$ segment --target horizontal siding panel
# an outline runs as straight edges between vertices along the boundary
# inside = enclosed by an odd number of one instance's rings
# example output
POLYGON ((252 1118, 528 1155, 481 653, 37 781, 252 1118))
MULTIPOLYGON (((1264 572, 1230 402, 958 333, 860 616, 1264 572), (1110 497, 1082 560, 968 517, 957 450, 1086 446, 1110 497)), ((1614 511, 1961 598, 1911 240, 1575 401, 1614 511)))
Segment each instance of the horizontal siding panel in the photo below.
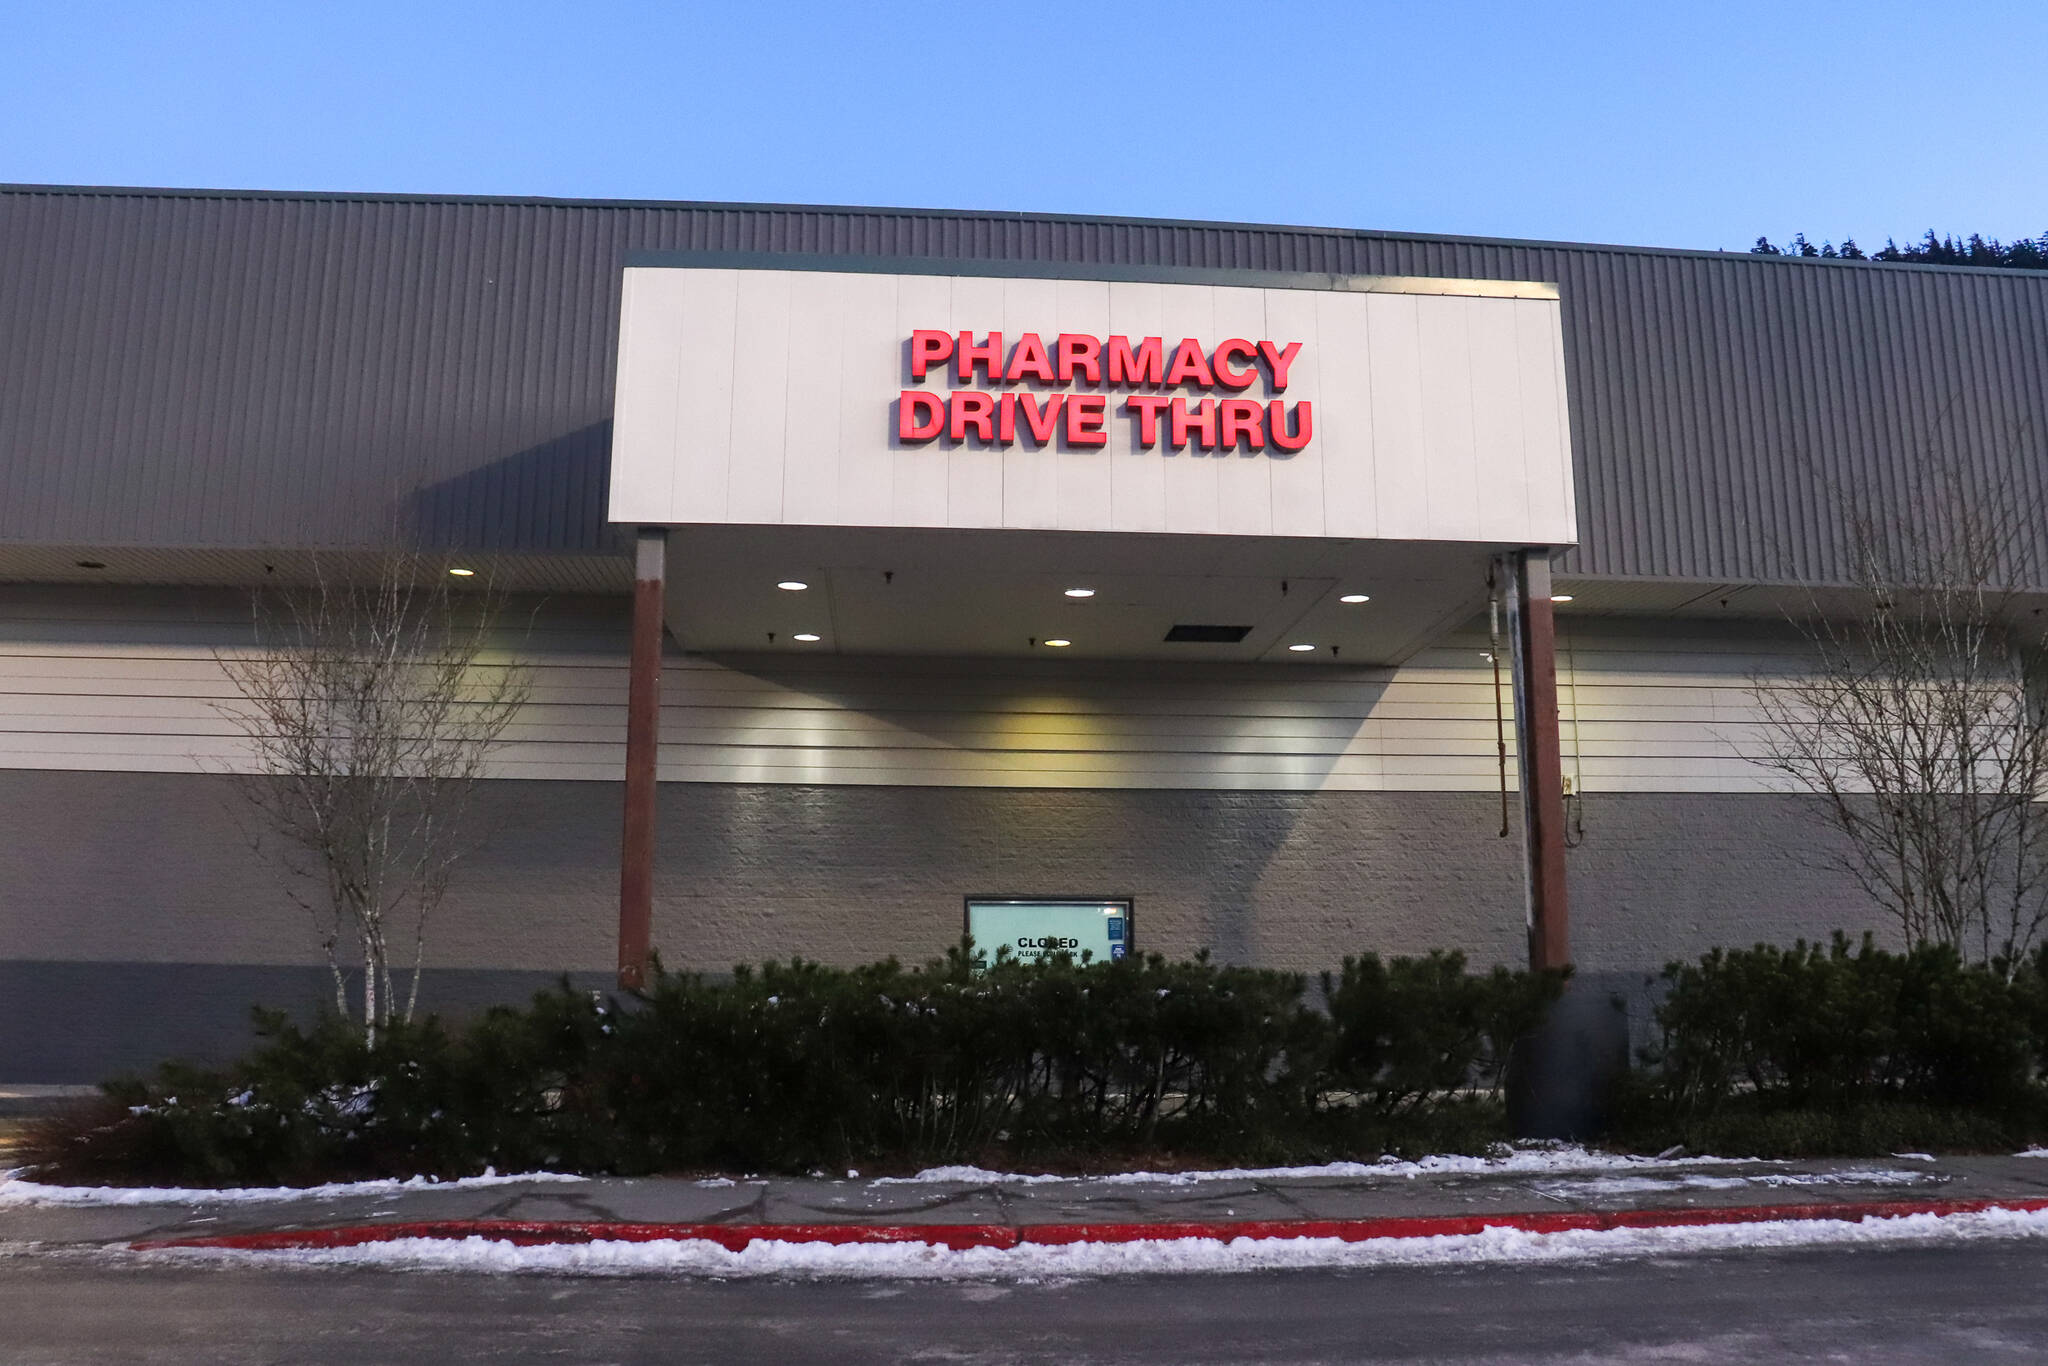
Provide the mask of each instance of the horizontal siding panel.
MULTIPOLYGON (((1320 790, 1487 790, 1499 781, 1492 668, 1477 650, 1444 649, 1422 666, 1385 671, 1199 667, 1162 677, 1141 665, 1091 664, 1057 672, 994 661, 671 658, 665 674, 660 772, 667 781, 1320 790)), ((238 699, 215 657, 239 628, 217 620, 214 641, 181 617, 179 644, 166 643, 165 622, 133 605, 105 611, 114 590, 78 590, 69 616, 44 603, 33 619, 7 611, 16 589, 0 591, 0 766, 148 771, 228 770, 245 762, 246 747, 229 715, 238 699)), ((1578 633, 1559 687, 1566 769, 1578 790, 1760 791, 1771 776, 1742 756, 1762 735, 1748 678, 1793 662, 1780 634, 1760 627, 1746 638, 1721 626, 1606 622, 1578 633)), ((498 776, 617 782, 623 769, 624 654, 591 652, 592 633, 554 629, 546 616, 523 640, 520 658, 532 668, 533 694, 493 758, 498 776)))

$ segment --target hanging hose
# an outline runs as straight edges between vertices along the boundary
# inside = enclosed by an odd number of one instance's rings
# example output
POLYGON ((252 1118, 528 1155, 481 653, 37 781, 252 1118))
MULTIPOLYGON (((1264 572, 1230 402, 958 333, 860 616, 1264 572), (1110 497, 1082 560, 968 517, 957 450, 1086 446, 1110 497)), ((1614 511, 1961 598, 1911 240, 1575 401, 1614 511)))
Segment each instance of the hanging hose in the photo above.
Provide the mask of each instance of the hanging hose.
POLYGON ((1511 832, 1504 717, 1501 684, 1500 653, 1500 601, 1495 567, 1490 565, 1488 570, 1490 650, 1488 656, 1492 665, 1498 763, 1501 820, 1499 836, 1506 839, 1511 832))

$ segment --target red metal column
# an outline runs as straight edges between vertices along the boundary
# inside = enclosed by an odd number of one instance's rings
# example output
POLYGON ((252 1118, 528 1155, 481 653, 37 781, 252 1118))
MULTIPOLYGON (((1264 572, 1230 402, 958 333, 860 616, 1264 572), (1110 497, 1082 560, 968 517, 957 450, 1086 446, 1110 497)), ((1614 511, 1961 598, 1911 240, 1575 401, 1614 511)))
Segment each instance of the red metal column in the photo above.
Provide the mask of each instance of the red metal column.
POLYGON ((642 528, 637 535, 629 683, 618 941, 618 981, 621 989, 634 990, 646 984, 651 952, 656 767, 659 738, 659 700, 664 618, 666 529, 642 528))
POLYGON ((1563 967, 1571 962, 1565 857, 1565 822, 1556 673, 1554 617, 1548 552, 1532 549, 1511 555, 1516 597, 1514 603, 1515 686, 1529 894, 1529 956, 1532 969, 1563 967))

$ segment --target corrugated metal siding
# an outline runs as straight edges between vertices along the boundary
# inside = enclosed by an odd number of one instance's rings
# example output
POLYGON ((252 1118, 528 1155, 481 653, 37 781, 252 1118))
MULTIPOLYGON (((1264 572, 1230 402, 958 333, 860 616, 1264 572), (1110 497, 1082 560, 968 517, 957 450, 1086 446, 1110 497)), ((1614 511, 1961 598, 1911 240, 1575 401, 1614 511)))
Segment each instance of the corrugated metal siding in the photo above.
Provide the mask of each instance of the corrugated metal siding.
POLYGON ((217 546, 381 544, 402 530, 435 545, 552 553, 605 552, 616 542, 602 520, 620 265, 630 249, 704 249, 1550 280, 1562 285, 1583 542, 1568 572, 1727 581, 1842 579, 1839 490, 1881 490, 1901 517, 1912 515, 1906 478, 1931 447, 1960 452, 1990 484, 2043 495, 2039 437, 2048 430, 2048 274, 1826 264, 1773 258, 1220 225, 837 209, 49 190, 0 190, 0 542, 217 546))
MULTIPOLYGON (((1131 789, 1491 791, 1497 784, 1493 679, 1484 636, 1459 635, 1397 669, 1273 669, 1190 666, 1167 675, 1146 666, 798 657, 737 660, 671 658, 663 681, 662 779, 734 783, 1131 789)), ((0 592, 0 768, 181 772, 234 770, 247 762, 235 725, 218 710, 235 697, 214 653, 247 645, 247 618, 230 595, 18 587, 0 592)), ((1765 772, 1741 757, 1755 730, 1751 674, 1794 665, 1783 638, 1761 628, 1605 622, 1571 628, 1561 642, 1560 690, 1567 772, 1581 791, 1766 791, 1765 772)), ((621 606, 560 603, 543 611, 515 651, 534 667, 534 693, 493 759, 497 777, 615 781, 622 770, 626 673, 621 606)))

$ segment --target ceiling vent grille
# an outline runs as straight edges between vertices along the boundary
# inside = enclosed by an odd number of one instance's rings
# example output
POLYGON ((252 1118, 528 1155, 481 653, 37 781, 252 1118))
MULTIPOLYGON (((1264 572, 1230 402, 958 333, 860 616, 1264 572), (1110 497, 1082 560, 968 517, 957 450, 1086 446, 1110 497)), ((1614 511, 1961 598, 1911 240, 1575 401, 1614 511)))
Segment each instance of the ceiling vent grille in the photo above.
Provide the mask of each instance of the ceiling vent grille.
POLYGON ((1164 640, 1169 643, 1241 643, 1253 628, 1249 626, 1201 624, 1175 624, 1165 635, 1164 640))

